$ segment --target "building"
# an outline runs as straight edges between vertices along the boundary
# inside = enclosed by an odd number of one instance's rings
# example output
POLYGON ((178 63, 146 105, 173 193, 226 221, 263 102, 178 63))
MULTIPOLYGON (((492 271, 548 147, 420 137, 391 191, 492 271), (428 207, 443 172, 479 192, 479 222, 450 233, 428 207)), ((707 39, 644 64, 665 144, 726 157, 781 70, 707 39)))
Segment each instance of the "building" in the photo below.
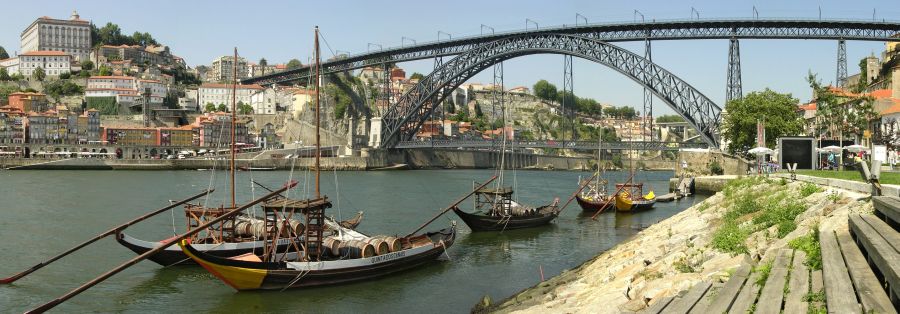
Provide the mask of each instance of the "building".
POLYGON ((189 89, 184 91, 184 97, 178 97, 178 103, 179 107, 183 109, 198 112, 196 111, 201 111, 198 101, 198 90, 194 89, 189 89))
MULTIPOLYGON (((214 60, 207 74, 207 80, 211 82, 231 82, 234 76, 232 74, 234 71, 234 56, 223 56, 214 60)), ((237 65, 237 79, 239 80, 247 78, 248 72, 248 65, 246 59, 238 57, 237 65)))
MULTIPOLYGON (((232 84, 219 84, 205 83, 200 86, 198 90, 198 104, 201 108, 205 108, 206 104, 212 104, 216 106, 224 103, 231 111, 232 89, 232 84)), ((251 104, 251 95, 264 89, 262 86, 254 84, 252 85, 236 85, 236 100, 238 103, 251 104)))
MULTIPOLYGON (((199 136, 196 142, 199 146, 210 147, 226 147, 231 144, 231 115, 223 112, 217 112, 215 113, 207 113, 198 117, 192 125, 195 129, 195 133, 199 136)), ((249 134, 246 122, 242 121, 235 121, 235 144, 252 144, 252 139, 249 134)))
POLYGON ((11 75, 15 73, 19 73, 19 59, 18 57, 14 57, 12 58, 4 59, 0 60, 0 68, 6 69, 7 73, 11 75))
POLYGON ((77 12, 74 11, 68 20, 54 19, 46 16, 38 18, 25 29, 21 34, 21 48, 22 54, 39 51, 56 51, 73 56, 78 60, 87 60, 91 52, 92 43, 91 40, 91 29, 89 21, 81 19, 77 12))
POLYGON ((118 46, 110 45, 103 45, 97 48, 96 52, 111 62, 118 61, 130 61, 135 64, 147 66, 151 65, 156 66, 171 66, 176 64, 176 57, 172 55, 168 46, 153 46, 127 45, 123 44, 118 46))
POLYGON ((175 128, 159 128, 159 137, 157 145, 160 146, 177 146, 181 147, 190 146, 194 146, 193 138, 194 136, 193 126, 187 125, 186 126, 175 128))
POLYGON ((17 108, 8 106, 0 107, 0 144, 22 144, 26 142, 26 127, 25 116, 23 112, 17 108))
POLYGON ((15 92, 8 95, 8 106, 18 109, 21 113, 33 112, 42 112, 49 109, 49 103, 45 94, 30 92, 15 92))
POLYGON ((143 94, 149 91, 150 95, 149 102, 151 108, 157 109, 162 107, 163 101, 168 92, 168 87, 161 82, 156 80, 147 80, 126 76, 92 76, 88 80, 85 90, 85 98, 106 97, 115 97, 117 103, 129 106, 143 105, 143 94))
POLYGON ((247 70, 248 68, 247 77, 254 77, 263 75, 270 74, 286 70, 286 64, 267 65, 265 66, 253 63, 248 63, 247 70))
POLYGON ((141 128, 119 127, 101 127, 102 132, 101 137, 101 141, 109 145, 138 146, 157 146, 159 131, 155 128, 141 128))
POLYGON ((61 138, 59 132, 59 119, 56 115, 56 111, 48 111, 43 113, 33 112, 29 112, 26 116, 25 122, 26 134, 26 142, 34 144, 58 144, 63 143, 65 136, 61 138))
POLYGON ((18 69, 15 73, 9 70, 10 74, 19 73, 26 77, 30 77, 37 68, 42 68, 46 76, 58 76, 65 73, 70 73, 72 69, 72 57, 68 53, 57 51, 31 51, 23 53, 18 56, 18 69))

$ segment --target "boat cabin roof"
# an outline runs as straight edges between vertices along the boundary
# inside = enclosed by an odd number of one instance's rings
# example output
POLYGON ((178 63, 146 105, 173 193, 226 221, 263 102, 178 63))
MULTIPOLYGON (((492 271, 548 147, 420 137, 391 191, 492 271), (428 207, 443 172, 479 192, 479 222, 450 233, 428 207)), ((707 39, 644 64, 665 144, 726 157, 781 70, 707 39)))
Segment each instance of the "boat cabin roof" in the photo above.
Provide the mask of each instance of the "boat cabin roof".
POLYGON ((320 208, 324 209, 333 206, 326 196, 315 199, 296 199, 280 198, 267 201, 262 205, 265 210, 301 210, 316 209, 320 208))
POLYGON ((513 191, 511 187, 500 187, 498 188, 484 188, 480 189, 475 192, 477 194, 481 194, 502 195, 509 195, 513 194, 513 191))

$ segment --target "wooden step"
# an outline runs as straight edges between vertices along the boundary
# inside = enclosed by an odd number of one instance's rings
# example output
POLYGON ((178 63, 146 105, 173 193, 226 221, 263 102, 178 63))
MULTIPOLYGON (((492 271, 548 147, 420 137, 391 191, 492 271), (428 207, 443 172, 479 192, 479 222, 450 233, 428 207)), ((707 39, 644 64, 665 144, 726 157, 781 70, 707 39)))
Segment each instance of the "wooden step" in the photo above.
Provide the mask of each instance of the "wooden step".
POLYGON ((731 306, 728 311, 729 314, 746 314, 755 302, 760 289, 760 286, 756 284, 762 274, 759 272, 753 272, 744 285, 731 306))
POLYGON ((715 298, 707 308, 707 313, 722 313, 728 310, 735 300, 747 280, 750 273, 751 267, 748 263, 740 266, 737 270, 731 277, 722 289, 720 290, 715 298))
POLYGON ((882 274, 884 282, 887 284, 887 291, 892 295, 889 295, 890 299, 895 302, 900 299, 900 291, 896 288, 900 288, 900 254, 897 249, 900 244, 900 235, 884 222, 872 215, 867 215, 851 214, 849 223, 851 232, 863 254, 878 273, 882 274))
POLYGON ((706 293, 712 284, 708 282, 702 282, 695 285, 683 296, 675 300, 670 305, 666 307, 664 312, 668 314, 687 314, 706 293))
POLYGON ((896 231, 900 231, 900 206, 900 198, 893 196, 874 196, 872 199, 875 210, 874 214, 879 218, 885 221, 896 231))
MULTIPOLYGON (((824 293, 824 281, 821 268, 820 270, 815 270, 810 273, 810 291, 813 293, 824 293)), ((823 305, 821 301, 814 301, 809 305, 814 308, 821 308, 823 305)))
POLYGON ((836 232, 837 239, 839 244, 857 295, 863 308, 863 311, 867 313, 897 313, 892 304, 887 294, 866 261, 860 250, 854 242, 849 233, 845 231, 836 232))
POLYGON ((848 271, 844 263, 842 254, 837 242, 833 231, 822 231, 820 234, 820 242, 822 258, 824 286, 827 309, 831 313, 861 313, 861 309, 856 299, 855 295, 848 271))
POLYGON ((639 313, 646 314, 659 314, 670 304, 674 297, 665 297, 656 301, 653 305, 646 309, 639 313))
POLYGON ((788 268, 791 262, 793 251, 790 249, 780 249, 772 266, 771 270, 759 297, 764 302, 758 302, 755 312, 765 314, 777 314, 781 312, 784 295, 784 289, 788 274, 788 268))
POLYGON ((795 250, 790 275, 790 279, 788 284, 789 288, 784 304, 784 313, 807 313, 808 309, 808 304, 805 299, 809 291, 809 271, 805 263, 807 258, 805 252, 800 250, 795 250))

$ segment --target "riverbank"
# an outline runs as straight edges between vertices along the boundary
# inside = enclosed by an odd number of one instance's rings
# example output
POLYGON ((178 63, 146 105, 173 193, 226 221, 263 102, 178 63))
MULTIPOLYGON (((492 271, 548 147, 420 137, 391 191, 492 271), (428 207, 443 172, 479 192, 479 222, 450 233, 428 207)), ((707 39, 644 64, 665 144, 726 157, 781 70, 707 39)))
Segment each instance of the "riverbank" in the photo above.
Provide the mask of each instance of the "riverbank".
MULTIPOLYGON (((321 159, 322 170, 348 170, 352 171, 386 169, 490 169, 495 167, 500 154, 494 152, 478 151, 428 149, 410 149, 406 150, 380 151, 367 152, 361 156, 329 157, 321 159)), ((0 169, 23 170, 173 170, 222 169, 228 166, 224 160, 204 159, 120 159, 86 158, 52 159, 30 158, 0 158, 0 169)), ((547 170, 590 170, 593 162, 592 158, 507 153, 506 164, 508 168, 547 170)), ((279 158, 238 158, 235 162, 237 167, 249 167, 272 168, 281 170, 298 169, 310 169, 314 164, 314 159, 310 158, 289 159, 279 158)), ((665 170, 664 166, 659 170, 665 170)))
POLYGON ((818 230, 847 229, 847 218, 850 213, 872 212, 871 202, 861 201, 865 194, 802 182, 792 182, 779 178, 766 179, 757 177, 748 177, 730 181, 723 190, 705 201, 648 228, 626 241, 575 268, 501 301, 491 304, 488 299, 475 306, 477 311, 508 313, 578 312, 605 313, 635 312, 654 304, 656 300, 675 295, 702 281, 724 282, 742 262, 748 259, 755 263, 763 264, 772 260, 778 249, 793 245, 811 249, 810 256, 815 256, 818 246, 817 237, 808 237, 818 230))

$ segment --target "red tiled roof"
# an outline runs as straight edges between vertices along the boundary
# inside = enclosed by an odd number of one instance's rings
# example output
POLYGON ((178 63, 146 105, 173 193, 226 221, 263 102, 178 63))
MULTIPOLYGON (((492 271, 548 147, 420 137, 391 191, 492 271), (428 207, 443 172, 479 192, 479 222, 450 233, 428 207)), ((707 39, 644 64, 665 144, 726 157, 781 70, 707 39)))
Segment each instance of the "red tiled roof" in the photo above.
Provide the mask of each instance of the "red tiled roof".
POLYGON ((876 90, 870 93, 870 97, 871 96, 875 98, 888 98, 892 96, 892 90, 888 89, 879 89, 881 90, 876 90))
POLYGON ((811 110, 816 110, 817 108, 817 103, 813 102, 803 105, 799 105, 798 108, 800 110, 806 111, 811 110))
POLYGON ((19 56, 70 56, 67 53, 59 51, 29 51, 31 52, 27 52, 19 54, 19 56))

